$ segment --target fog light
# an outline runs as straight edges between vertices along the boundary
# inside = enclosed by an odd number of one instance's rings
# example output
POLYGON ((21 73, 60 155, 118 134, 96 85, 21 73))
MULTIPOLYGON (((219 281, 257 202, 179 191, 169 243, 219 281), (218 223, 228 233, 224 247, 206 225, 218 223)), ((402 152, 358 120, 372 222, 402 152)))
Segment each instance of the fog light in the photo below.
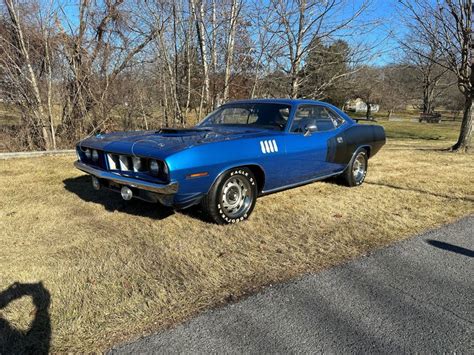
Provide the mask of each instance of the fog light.
POLYGON ((133 192, 132 191, 129 187, 125 186, 124 185, 121 189, 121 195, 124 200, 131 200, 133 196, 133 192))
POLYGON ((94 176, 92 176, 92 185, 95 190, 98 190, 102 187, 101 186, 99 179, 94 176))

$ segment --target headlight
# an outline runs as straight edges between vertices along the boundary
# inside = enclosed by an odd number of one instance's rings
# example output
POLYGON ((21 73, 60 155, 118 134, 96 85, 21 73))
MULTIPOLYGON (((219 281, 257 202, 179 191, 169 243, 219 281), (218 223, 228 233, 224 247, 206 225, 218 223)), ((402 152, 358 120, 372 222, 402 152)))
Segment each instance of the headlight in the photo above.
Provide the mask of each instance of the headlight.
POLYGON ((88 160, 89 159, 90 161, 91 157, 91 151, 90 149, 86 149, 85 152, 85 154, 88 160))
POLYGON ((154 175, 158 175, 159 171, 159 165, 157 161, 155 160, 150 160, 149 167, 150 172, 154 175))
POLYGON ((92 153, 92 159, 94 162, 98 162, 99 158, 99 155, 97 150, 93 150, 92 153))

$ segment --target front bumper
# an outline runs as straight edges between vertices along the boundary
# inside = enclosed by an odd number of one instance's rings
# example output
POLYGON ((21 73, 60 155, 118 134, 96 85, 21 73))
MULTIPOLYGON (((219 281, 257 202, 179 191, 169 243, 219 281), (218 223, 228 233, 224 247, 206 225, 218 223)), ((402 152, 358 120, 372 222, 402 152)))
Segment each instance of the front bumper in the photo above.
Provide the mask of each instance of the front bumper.
POLYGON ((177 193, 179 186, 177 182, 171 182, 167 184, 162 184, 156 183, 125 177, 120 175, 95 168, 81 162, 78 160, 74 162, 74 166, 78 169, 96 177, 100 179, 108 180, 116 183, 121 185, 125 185, 134 188, 152 192, 159 194, 166 195, 171 195, 177 193))

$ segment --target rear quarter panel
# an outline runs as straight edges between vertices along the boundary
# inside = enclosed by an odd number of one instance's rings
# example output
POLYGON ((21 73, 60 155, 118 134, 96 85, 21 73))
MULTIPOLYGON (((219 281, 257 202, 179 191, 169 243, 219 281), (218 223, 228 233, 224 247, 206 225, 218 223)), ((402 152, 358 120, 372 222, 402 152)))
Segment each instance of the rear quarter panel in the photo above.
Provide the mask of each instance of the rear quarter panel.
POLYGON ((337 137, 331 138, 328 142, 328 160, 340 164, 348 164, 356 150, 361 147, 367 147, 369 150, 369 156, 371 157, 375 155, 386 142, 385 132, 382 126, 376 125, 368 125, 354 124, 345 129, 342 134, 345 144, 341 145, 336 141, 337 137))

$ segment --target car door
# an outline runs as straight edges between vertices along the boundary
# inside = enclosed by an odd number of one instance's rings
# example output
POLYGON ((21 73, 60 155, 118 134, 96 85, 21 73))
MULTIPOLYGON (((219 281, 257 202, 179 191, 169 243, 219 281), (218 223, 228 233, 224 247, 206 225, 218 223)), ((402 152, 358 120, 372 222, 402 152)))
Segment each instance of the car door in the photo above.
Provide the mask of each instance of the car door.
MULTIPOLYGON (((342 168, 337 164, 331 163, 328 159, 328 143, 333 137, 339 133, 339 128, 343 122, 338 122, 339 117, 328 108, 322 105, 314 104, 305 104, 298 107, 294 116, 286 138, 286 158, 292 169, 290 176, 292 183, 301 182, 332 174, 342 168)), ((339 145, 344 144, 344 140, 342 136, 337 140, 339 145)))

